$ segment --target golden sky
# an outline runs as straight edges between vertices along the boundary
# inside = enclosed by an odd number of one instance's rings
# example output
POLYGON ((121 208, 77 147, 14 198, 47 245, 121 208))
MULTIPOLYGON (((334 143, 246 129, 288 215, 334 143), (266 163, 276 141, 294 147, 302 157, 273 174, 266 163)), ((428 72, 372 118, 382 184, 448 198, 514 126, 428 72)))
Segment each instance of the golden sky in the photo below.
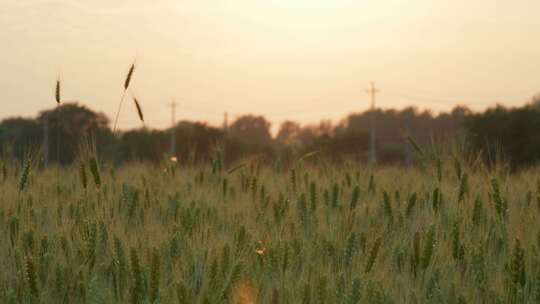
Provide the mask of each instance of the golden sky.
MULTIPOLYGON (((171 123, 168 104, 173 96, 179 104, 177 114, 178 119, 206 120, 219 125, 226 110, 231 118, 240 113, 264 114, 276 124, 288 118, 309 124, 327 118, 336 121, 350 112, 364 110, 370 105, 365 89, 373 79, 381 91, 377 101, 379 106, 385 108, 413 105, 438 111, 450 109, 457 103, 479 110, 498 102, 508 105, 522 105, 540 90, 540 1, 536 0, 275 0, 181 0, 91 0, 2 0, 0 7, 0 97, 3 106, 0 118, 17 115, 32 116, 42 109, 54 106, 54 85, 57 75, 61 75, 64 99, 77 100, 113 118, 121 94, 124 76, 135 57, 137 65, 132 84, 133 91, 139 98, 150 126, 162 128, 171 123)), ((139 127, 133 105, 127 102, 120 117, 120 128, 139 127)))

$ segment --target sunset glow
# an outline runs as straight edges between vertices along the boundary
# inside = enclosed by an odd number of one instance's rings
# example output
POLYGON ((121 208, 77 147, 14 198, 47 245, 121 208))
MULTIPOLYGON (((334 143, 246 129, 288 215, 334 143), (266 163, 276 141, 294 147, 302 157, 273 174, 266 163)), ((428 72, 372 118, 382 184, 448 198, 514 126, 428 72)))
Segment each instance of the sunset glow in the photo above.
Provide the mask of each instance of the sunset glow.
MULTIPOLYGON (((383 1, 314 0, 230 1, 106 1, 78 2, 59 0, 20 1, 6 0, 0 13, 0 37, 4 43, 0 60, 3 99, 21 101, 3 112, 0 116, 31 115, 52 104, 51 89, 58 74, 63 78, 66 99, 79 101, 112 117, 116 99, 126 70, 136 57, 139 69, 132 86, 148 111, 148 126, 165 127, 169 121, 167 104, 172 96, 179 101, 179 119, 206 120, 219 125, 226 110, 232 116, 249 112, 264 114, 275 123, 291 117, 305 123, 327 119, 337 119, 352 111, 366 110, 369 101, 364 91, 371 79, 381 88, 378 105, 385 108, 411 105, 436 110, 447 110, 460 103, 480 110, 499 101, 509 105, 522 105, 536 93, 540 71, 540 41, 540 21, 534 13, 540 11, 540 2, 532 0, 468 1, 387 0, 383 1)), ((121 113, 120 128, 132 127, 138 123, 131 113, 121 113)))

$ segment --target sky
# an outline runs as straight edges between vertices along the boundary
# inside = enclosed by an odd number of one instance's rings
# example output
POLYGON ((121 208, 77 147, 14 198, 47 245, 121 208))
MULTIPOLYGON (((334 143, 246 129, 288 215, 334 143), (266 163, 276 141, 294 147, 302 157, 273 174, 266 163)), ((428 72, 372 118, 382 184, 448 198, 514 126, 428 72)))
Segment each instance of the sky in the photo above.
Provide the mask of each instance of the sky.
POLYGON ((457 103, 478 111, 498 103, 517 107, 528 102, 540 89, 540 0, 255 0, 115 0, 2 0, 0 7, 0 83, 1 119, 13 116, 33 117, 41 110, 55 106, 54 88, 57 77, 61 79, 63 100, 77 101, 113 119, 122 94, 124 79, 130 65, 136 60, 136 71, 118 122, 121 129, 140 127, 131 95, 138 97, 149 127, 166 128, 171 124, 171 99, 178 103, 176 119, 203 120, 220 126, 227 111, 231 120, 243 113, 263 114, 276 126, 287 118, 306 124, 329 118, 335 122, 349 113, 366 110, 370 104, 366 89, 373 80, 380 92, 377 96, 377 106, 383 108, 402 108, 411 105, 436 112, 452 109, 457 103))

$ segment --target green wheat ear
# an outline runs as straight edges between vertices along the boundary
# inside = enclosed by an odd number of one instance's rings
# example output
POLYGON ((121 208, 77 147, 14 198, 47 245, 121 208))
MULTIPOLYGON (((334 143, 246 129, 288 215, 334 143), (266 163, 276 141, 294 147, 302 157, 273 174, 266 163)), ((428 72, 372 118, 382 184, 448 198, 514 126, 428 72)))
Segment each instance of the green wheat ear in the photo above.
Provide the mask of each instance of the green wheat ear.
POLYGON ((392 222, 393 218, 393 214, 392 207, 390 199, 390 197, 386 191, 384 191, 383 194, 383 204, 385 216, 387 216, 390 222, 392 222))
POLYGON ((100 176, 98 163, 96 157, 92 156, 91 158, 90 156, 89 162, 90 170, 94 179, 95 186, 99 188, 101 185, 101 178, 100 176))
POLYGON ((122 243, 118 237, 114 237, 114 245, 115 259, 114 261, 118 269, 118 282, 120 294, 121 298, 123 296, 125 283, 127 275, 127 261, 124 249, 122 243))
POLYGON ((378 237, 373 244, 369 254, 368 261, 365 268, 365 273, 369 273, 373 267, 374 265, 379 252, 382 241, 382 237, 378 237))
POLYGON ((411 257, 411 271, 414 277, 416 278, 421 257, 420 254, 420 235, 418 231, 414 233, 413 244, 413 253, 411 257))
POLYGON ((368 191, 370 194, 374 194, 376 190, 375 178, 373 174, 370 174, 368 187, 368 191))
POLYGON ((232 168, 227 171, 227 174, 231 174, 238 170, 239 170, 245 167, 246 165, 246 163, 241 163, 243 164, 240 164, 232 168))
POLYGON ((332 189, 331 200, 331 204, 332 208, 338 208, 339 206, 339 185, 336 183, 334 183, 332 189))
POLYGON ((424 156, 424 151, 422 149, 412 137, 408 136, 407 138, 409 142, 413 147, 416 152, 422 157, 424 156))
POLYGON ((441 182, 442 183, 443 172, 442 171, 442 162, 440 157, 436 159, 437 175, 437 179, 440 185, 441 182))
POLYGON ((505 217, 507 213, 507 207, 506 200, 502 198, 500 187, 498 181, 494 176, 491 180, 492 194, 493 199, 495 207, 497 214, 501 217, 505 217))
POLYGON ((183 282, 180 282, 176 284, 176 288, 177 302, 180 304, 190 304, 191 302, 191 300, 189 296, 188 291, 186 287, 183 282))
POLYGON ((430 264, 435 248, 435 229, 432 225, 428 231, 428 232, 426 237, 424 250, 421 259, 421 265, 424 270, 427 269, 430 264))
POLYGON ((310 304, 311 302, 311 288, 309 283, 306 283, 304 286, 303 292, 302 299, 301 303, 304 304, 310 304))
POLYGON ((82 185, 85 190, 87 189, 88 180, 86 171, 86 167, 84 163, 82 161, 79 167, 79 174, 81 182, 82 185))
POLYGON ((311 151, 313 152, 309 152, 301 156, 296 162, 297 164, 308 158, 312 157, 318 154, 319 153, 321 152, 319 151, 311 151))
POLYGON ((102 283, 98 275, 94 275, 88 284, 87 289, 86 296, 87 300, 86 303, 91 304, 103 304, 107 303, 106 301, 106 297, 103 284, 102 283))
POLYGON ((515 243, 514 250, 510 264, 510 273, 512 282, 514 285, 523 287, 525 285, 526 281, 525 257, 525 249, 521 245, 520 240, 516 237, 515 243))
POLYGON ((350 206, 350 210, 354 210, 356 207, 358 203, 360 193, 360 189, 358 185, 354 187, 353 192, 351 198, 350 206))
POLYGON ((456 175, 456 176, 458 180, 462 178, 462 171, 463 171, 461 163, 457 157, 455 157, 454 160, 454 167, 456 175))
POLYGON ((360 302, 361 296, 361 280, 358 278, 354 278, 353 281, 351 291, 349 296, 347 300, 347 304, 356 304, 360 302))
POLYGON ((37 276, 35 266, 33 259, 30 255, 27 255, 25 261, 25 272, 27 283, 29 288, 30 294, 33 298, 37 298, 38 296, 37 276))
POLYGON ((406 217, 409 218, 410 218, 414 210, 416 203, 417 199, 417 195, 415 191, 412 195, 410 195, 407 203, 406 212, 406 217))
POLYGON ((154 249, 152 252, 151 268, 150 281, 150 303, 154 303, 158 300, 159 296, 160 273, 160 269, 161 265, 160 260, 160 255, 158 250, 154 249))
POLYGON ((350 267, 350 266, 355 255, 357 251, 358 246, 358 242, 356 233, 352 232, 347 240, 347 244, 345 248, 344 256, 344 260, 345 266, 350 267))
POLYGON ((290 174, 290 180, 293 194, 294 193, 296 193, 297 185, 297 180, 296 171, 295 169, 291 169, 290 174))
POLYGON ((20 177, 18 189, 19 193, 23 191, 26 187, 28 180, 30 172, 31 160, 29 156, 25 161, 24 163, 23 170, 20 177))
POLYGON ((316 183, 312 181, 309 186, 310 192, 311 211, 314 212, 316 211, 318 203, 317 188, 316 183))
POLYGON ((461 176, 459 189, 458 196, 458 202, 462 202, 464 200, 465 196, 469 190, 468 181, 468 175, 465 173, 464 172, 461 176))
POLYGON ((140 266, 139 261, 138 255, 136 249, 132 248, 130 252, 130 256, 132 276, 131 300, 131 304, 138 304, 144 302, 144 282, 143 273, 140 266))
POLYGON ((318 281, 317 283, 316 292, 317 297, 316 299, 316 303, 321 304, 326 303, 327 294, 327 290, 328 280, 325 276, 321 276, 318 281))

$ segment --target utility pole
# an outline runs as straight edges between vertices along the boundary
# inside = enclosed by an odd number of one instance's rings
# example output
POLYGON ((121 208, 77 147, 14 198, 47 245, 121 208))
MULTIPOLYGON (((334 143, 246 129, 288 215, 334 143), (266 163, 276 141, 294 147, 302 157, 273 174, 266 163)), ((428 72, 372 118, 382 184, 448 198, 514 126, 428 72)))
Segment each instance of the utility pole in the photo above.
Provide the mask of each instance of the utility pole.
POLYGON ((370 84, 370 88, 365 91, 370 95, 371 102, 370 113, 370 136, 369 155, 368 162, 373 165, 376 164, 376 149, 375 145, 376 143, 375 134, 376 136, 375 129, 375 110, 376 94, 380 92, 375 86, 375 82, 374 84, 373 80, 370 84))
POLYGON ((176 108, 176 102, 173 98, 172 101, 170 105, 171 107, 171 137, 170 156, 172 157, 176 157, 176 120, 175 116, 176 108))

